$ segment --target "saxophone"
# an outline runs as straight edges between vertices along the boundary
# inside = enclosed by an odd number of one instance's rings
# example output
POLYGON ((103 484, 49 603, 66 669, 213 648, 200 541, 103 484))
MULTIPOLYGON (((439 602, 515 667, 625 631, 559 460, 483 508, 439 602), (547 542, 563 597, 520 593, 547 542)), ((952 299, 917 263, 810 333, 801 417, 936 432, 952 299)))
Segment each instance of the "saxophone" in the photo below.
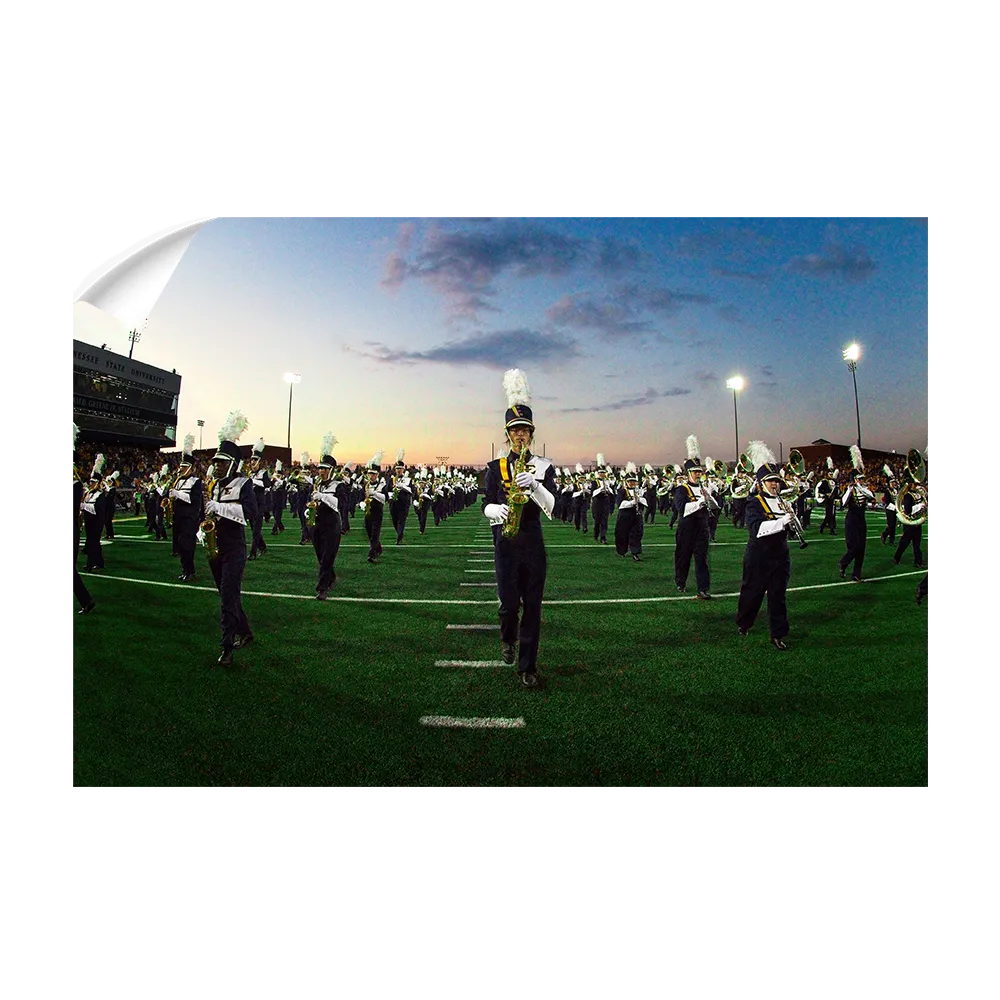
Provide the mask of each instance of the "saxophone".
MULTIPOLYGON (((216 526, 218 515, 208 513, 200 525, 200 529, 203 535, 209 561, 214 561, 218 555, 218 548, 216 530, 216 526)), ((209 484, 207 492, 210 500, 216 481, 213 479, 209 484)))
POLYGON ((512 538, 518 535, 523 508, 529 498, 529 492, 516 485, 516 479, 518 474, 527 470, 526 454, 527 448, 523 446, 511 473, 510 485, 507 489, 507 501, 509 512, 502 529, 502 535, 506 538, 512 538))
POLYGON ((176 487, 177 482, 181 479, 179 473, 169 484, 167 490, 167 495, 161 499, 161 505, 164 511, 164 523, 166 527, 172 527, 173 517, 174 498, 170 496, 170 490, 176 487))

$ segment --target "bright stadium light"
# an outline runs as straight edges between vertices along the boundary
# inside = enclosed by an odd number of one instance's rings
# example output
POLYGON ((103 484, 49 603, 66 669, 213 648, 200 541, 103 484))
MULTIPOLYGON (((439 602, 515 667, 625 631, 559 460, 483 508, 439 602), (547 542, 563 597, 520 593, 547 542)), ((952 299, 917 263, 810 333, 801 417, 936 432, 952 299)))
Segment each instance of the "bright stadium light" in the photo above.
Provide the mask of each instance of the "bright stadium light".
POLYGON ((857 363, 861 355, 861 347, 856 343, 852 343, 842 353, 843 358, 847 363, 848 367, 852 374, 854 389, 856 408, 857 432, 857 438, 858 448, 861 449, 861 434, 860 417, 856 376, 857 363))

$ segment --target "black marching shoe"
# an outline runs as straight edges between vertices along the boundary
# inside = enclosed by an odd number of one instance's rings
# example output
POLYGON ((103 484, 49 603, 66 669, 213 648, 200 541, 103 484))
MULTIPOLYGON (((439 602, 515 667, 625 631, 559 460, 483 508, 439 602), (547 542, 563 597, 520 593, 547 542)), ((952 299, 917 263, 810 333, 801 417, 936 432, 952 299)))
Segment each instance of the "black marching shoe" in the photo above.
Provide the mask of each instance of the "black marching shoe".
POLYGON ((233 651, 224 649, 217 661, 218 664, 222 666, 233 666, 233 651))
POLYGON ((234 642, 234 649, 240 649, 248 646, 255 641, 252 632, 244 635, 236 635, 234 642))
POLYGON ((845 568, 841 567, 839 569, 839 575, 842 579, 846 577, 846 572, 845 568))
POLYGON ((522 685, 527 688, 537 688, 539 685, 539 680, 537 672, 533 671, 520 673, 520 677, 522 685))
POLYGON ((634 562, 640 562, 643 560, 642 559, 641 555, 637 554, 633 554, 632 558, 634 562))
POLYGON ((94 600, 90 600, 89 602, 79 609, 77 613, 82 615, 91 613, 96 607, 96 603, 94 600))
POLYGON ((686 587, 682 585, 677 585, 676 590, 680 593, 686 593, 686 587))
POLYGON ((504 663, 511 664, 515 663, 516 648, 515 644, 503 642, 501 655, 504 663))
POLYGON ((749 633, 749 629, 739 626, 738 629, 738 634, 742 637, 746 637, 749 633))
POLYGON ((321 590, 317 593, 316 598, 317 600, 324 601, 327 599, 327 590, 321 590))
POLYGON ((704 600, 712 599, 712 595, 706 591, 698 591, 697 598, 704 600))
POLYGON ((773 646, 777 649, 783 651, 787 650, 787 644, 780 638, 772 637, 770 641, 773 646))

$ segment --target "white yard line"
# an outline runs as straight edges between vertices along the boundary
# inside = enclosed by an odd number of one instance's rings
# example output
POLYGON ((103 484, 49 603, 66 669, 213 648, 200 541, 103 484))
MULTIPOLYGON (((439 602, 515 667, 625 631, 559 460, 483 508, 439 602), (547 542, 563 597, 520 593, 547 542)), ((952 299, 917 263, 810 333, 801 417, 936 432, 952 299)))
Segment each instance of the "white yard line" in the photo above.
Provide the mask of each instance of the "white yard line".
POLYGON ((512 666, 501 660, 438 660, 433 664, 438 667, 471 667, 482 668, 512 666))
POLYGON ((445 629, 454 630, 483 631, 499 631, 501 625, 497 624, 447 624, 445 629))
POLYGON ((525 723, 523 717, 513 718, 464 718, 445 716, 424 716, 419 720, 421 725, 432 727, 467 728, 525 728, 525 723))

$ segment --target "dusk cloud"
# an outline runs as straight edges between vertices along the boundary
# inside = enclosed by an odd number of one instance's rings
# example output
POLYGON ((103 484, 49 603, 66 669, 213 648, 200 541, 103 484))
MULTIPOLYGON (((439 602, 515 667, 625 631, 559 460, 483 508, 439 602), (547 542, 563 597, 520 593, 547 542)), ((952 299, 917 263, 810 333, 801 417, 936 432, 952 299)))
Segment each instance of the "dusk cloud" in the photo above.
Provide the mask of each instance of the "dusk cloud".
POLYGON ((563 413, 599 412, 613 411, 651 404, 662 398, 685 395, 690 394, 690 389, 675 387, 659 391, 652 387, 648 387, 642 395, 630 397, 608 403, 594 405, 587 407, 566 408, 556 411, 563 413))
POLYGON ((390 348, 382 344, 370 342, 365 344, 369 351, 357 351, 351 347, 346 349, 383 363, 412 364, 424 362, 460 365, 478 365, 503 370, 515 366, 557 366, 581 354, 575 341, 561 333, 542 333, 522 328, 475 335, 441 344, 423 351, 412 351, 390 348))
POLYGON ((706 305, 713 301, 710 297, 699 293, 677 291, 661 287, 648 289, 635 285, 623 285, 603 296, 580 294, 565 295, 550 307, 546 314, 548 321, 554 325, 594 330, 610 338, 657 332, 652 319, 645 314, 672 315, 689 304, 706 305))
POLYGON ((770 280, 770 274, 767 272, 753 272, 737 268, 720 266, 712 268, 712 272, 719 277, 736 279, 760 283, 764 283, 770 280))
POLYGON ((850 250, 838 242, 830 242, 825 245, 821 253, 792 258, 786 266, 793 272, 820 278, 834 277, 857 282, 867 280, 874 272, 877 266, 862 248, 850 250))
POLYGON ((743 320, 737 307, 727 304, 717 308, 717 314, 723 319, 731 323, 742 324, 743 320))

